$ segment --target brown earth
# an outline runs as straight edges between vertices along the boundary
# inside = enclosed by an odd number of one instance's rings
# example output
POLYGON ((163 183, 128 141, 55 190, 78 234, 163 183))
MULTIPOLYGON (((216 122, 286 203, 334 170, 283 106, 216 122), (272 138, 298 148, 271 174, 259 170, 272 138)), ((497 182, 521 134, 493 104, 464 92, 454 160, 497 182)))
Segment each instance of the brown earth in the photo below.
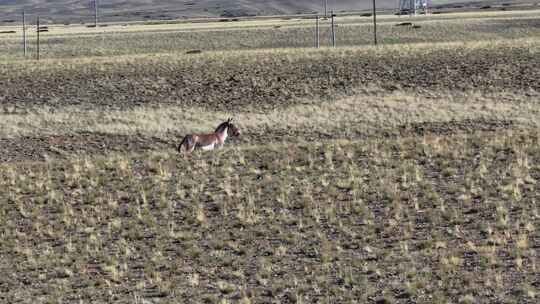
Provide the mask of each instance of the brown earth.
POLYGON ((61 66, 52 64, 43 70, 23 69, 7 66, 0 76, 3 91, 0 97, 0 104, 22 108, 43 105, 58 107, 73 105, 90 109, 97 107, 123 109, 152 104, 174 104, 232 111, 262 110, 283 107, 308 99, 333 98, 337 96, 354 94, 359 88, 378 86, 387 90, 406 89, 422 92, 441 90, 464 91, 497 91, 516 92, 538 96, 540 91, 540 56, 535 50, 506 46, 499 46, 485 49, 470 49, 459 47, 433 50, 413 56, 403 56, 398 50, 381 53, 364 53, 353 50, 345 50, 341 52, 322 52, 314 57, 282 53, 253 53, 235 56, 196 57, 192 60, 180 60, 169 58, 155 60, 142 58, 125 63, 61 66))

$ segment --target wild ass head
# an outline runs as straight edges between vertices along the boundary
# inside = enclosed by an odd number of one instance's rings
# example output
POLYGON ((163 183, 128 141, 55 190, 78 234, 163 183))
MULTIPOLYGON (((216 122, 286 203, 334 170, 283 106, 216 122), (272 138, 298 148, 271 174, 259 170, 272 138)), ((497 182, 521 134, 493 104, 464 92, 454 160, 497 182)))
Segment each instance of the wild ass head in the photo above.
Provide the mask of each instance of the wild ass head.
POLYGON ((221 133, 226 131, 228 136, 239 136, 240 134, 240 132, 238 128, 232 123, 233 119, 231 118, 228 119, 228 120, 222 123, 216 128, 215 133, 221 133))
POLYGON ((228 128, 228 132, 230 135, 231 136, 236 136, 234 137, 240 136, 240 132, 238 128, 232 123, 233 119, 234 118, 230 118, 227 120, 228 128))

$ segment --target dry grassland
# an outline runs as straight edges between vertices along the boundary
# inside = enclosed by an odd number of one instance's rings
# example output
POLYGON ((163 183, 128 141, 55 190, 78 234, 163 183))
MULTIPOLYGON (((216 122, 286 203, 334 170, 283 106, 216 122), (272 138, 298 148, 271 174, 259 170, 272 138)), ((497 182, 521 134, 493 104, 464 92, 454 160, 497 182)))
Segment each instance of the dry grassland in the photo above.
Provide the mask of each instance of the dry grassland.
POLYGON ((540 177, 538 135, 526 132, 500 131, 467 135, 437 135, 407 138, 296 144, 261 144, 196 155, 185 159, 170 151, 142 154, 114 154, 102 157, 81 157, 70 160, 20 164, 4 164, 1 168, 1 193, 2 247, 8 260, 3 260, 2 268, 12 270, 0 279, 3 300, 10 302, 107 302, 132 303, 143 299, 161 302, 222 302, 262 303, 274 301, 311 303, 406 302, 434 303, 460 302, 473 303, 504 302, 535 303, 538 287, 538 181, 540 177))
MULTIPOLYGON (((173 25, 159 33, 144 30, 110 34, 114 40, 88 33, 51 34, 46 39, 66 39, 44 52, 50 57, 38 63, 16 59, 14 39, 0 37, 0 102, 0 262, 0 303, 536 303, 540 295, 539 259, 540 245, 540 132, 540 43, 537 17, 506 13, 494 15, 419 18, 423 34, 394 25, 394 18, 381 25, 385 45, 313 50, 301 36, 311 30, 301 24, 269 29, 266 25, 217 31, 213 29, 176 31, 173 25), (234 116, 243 134, 218 151, 188 155, 177 154, 174 147, 185 133, 209 131, 228 116, 234 116), (203 49, 204 53, 186 56, 185 49, 203 49), (268 49, 293 43, 294 49, 268 49), (286 33, 289 41, 271 38, 286 33)), ((369 26, 353 18, 338 28, 351 46, 369 42, 369 26)))
MULTIPOLYGON (((109 57, 123 55, 146 54, 151 55, 192 50, 212 51, 281 48, 303 48, 315 46, 314 20, 304 19, 293 19, 287 20, 271 19, 269 20, 249 20, 234 22, 186 23, 172 24, 111 24, 105 27, 91 28, 76 25, 64 26, 49 26, 49 32, 41 34, 41 58, 61 58, 95 56, 109 57)), ((496 13, 490 12, 447 15, 435 15, 410 19, 406 17, 380 16, 378 29, 380 41, 385 45, 394 44, 446 42, 469 42, 538 37, 540 33, 537 16, 539 11, 514 11, 496 13), (411 22, 421 27, 417 29, 407 26, 395 26, 403 22, 411 22)), ((336 33, 339 46, 349 46, 370 45, 372 41, 372 27, 370 18, 345 16, 337 18, 337 26, 336 33)), ((18 27, 5 27, 6 30, 17 30, 15 34, 2 35, 0 41, 0 59, 11 61, 22 58, 21 47, 22 34, 18 27)), ((323 46, 331 46, 330 21, 321 20, 321 42, 323 46)), ((35 32, 30 30, 29 35, 30 42, 29 49, 30 55, 35 55, 35 32)))

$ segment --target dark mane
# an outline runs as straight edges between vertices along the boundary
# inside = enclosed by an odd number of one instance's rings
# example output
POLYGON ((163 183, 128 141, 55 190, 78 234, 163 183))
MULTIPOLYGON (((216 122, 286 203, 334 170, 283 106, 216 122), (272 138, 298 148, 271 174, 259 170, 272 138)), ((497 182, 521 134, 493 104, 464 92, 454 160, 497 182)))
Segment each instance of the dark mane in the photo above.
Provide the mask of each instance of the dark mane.
POLYGON ((227 121, 225 122, 224 122, 219 125, 218 126, 215 131, 215 133, 219 133, 223 131, 224 129, 229 127, 229 122, 227 121))

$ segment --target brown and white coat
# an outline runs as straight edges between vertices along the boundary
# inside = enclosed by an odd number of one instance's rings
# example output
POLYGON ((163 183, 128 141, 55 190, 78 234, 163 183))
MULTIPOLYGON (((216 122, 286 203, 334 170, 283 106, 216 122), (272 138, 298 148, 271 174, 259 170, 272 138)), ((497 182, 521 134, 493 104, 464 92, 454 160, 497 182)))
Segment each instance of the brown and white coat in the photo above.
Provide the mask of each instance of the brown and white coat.
POLYGON ((228 119, 227 121, 220 124, 213 133, 209 134, 190 134, 185 136, 179 145, 177 149, 180 153, 183 146, 186 152, 190 153, 197 149, 207 150, 211 150, 222 147, 229 136, 239 136, 240 133, 237 127, 232 124, 232 119, 228 119))

